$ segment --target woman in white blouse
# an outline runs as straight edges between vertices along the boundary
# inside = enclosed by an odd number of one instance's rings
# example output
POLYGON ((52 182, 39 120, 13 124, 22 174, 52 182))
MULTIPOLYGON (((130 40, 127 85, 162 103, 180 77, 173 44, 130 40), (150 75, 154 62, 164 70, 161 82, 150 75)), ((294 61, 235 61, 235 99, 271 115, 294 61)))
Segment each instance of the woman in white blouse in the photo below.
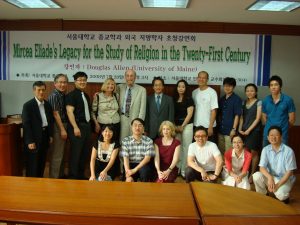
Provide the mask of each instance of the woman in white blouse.
POLYGON ((90 169, 91 175, 89 180, 109 181, 115 179, 115 177, 119 175, 119 165, 118 158, 119 146, 118 142, 115 142, 113 127, 112 125, 103 125, 101 135, 99 136, 99 140, 97 140, 92 149, 90 164, 90 169))

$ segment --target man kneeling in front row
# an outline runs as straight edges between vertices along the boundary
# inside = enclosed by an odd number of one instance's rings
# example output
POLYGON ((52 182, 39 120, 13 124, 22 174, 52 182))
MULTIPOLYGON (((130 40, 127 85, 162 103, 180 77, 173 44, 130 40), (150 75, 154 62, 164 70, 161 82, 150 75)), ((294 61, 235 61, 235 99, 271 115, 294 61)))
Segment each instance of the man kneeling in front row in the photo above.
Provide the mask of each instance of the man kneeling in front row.
POLYGON ((280 127, 276 126, 271 126, 268 131, 268 140, 270 144, 263 148, 259 165, 260 167, 260 171, 253 174, 253 181, 255 185, 256 192, 267 194, 268 191, 276 196, 276 198, 285 203, 289 203, 289 194, 296 179, 293 174, 293 170, 297 169, 295 156, 293 150, 289 147, 282 143, 282 131, 280 127))
POLYGON ((188 183, 192 181, 197 180, 207 182, 216 183, 221 172, 223 163, 222 156, 216 144, 212 142, 208 141, 208 132, 206 128, 201 126, 196 128, 194 132, 194 136, 195 142, 189 145, 187 163, 188 167, 186 169, 186 182, 188 183))
POLYGON ((144 122, 141 118, 136 118, 131 121, 132 132, 132 136, 125 137, 122 141, 121 154, 124 160, 124 166, 126 182, 133 182, 139 180, 143 182, 147 182, 153 180, 153 173, 154 169, 153 164, 151 161, 155 154, 154 147, 152 139, 144 135, 143 136, 144 130, 144 122))

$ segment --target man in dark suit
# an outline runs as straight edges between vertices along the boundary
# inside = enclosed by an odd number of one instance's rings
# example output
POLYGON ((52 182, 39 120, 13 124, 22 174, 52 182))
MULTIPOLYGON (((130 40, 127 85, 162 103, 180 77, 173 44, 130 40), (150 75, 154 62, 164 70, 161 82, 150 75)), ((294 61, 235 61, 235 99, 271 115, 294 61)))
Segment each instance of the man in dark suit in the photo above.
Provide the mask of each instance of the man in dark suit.
POLYGON ((54 120, 51 106, 45 99, 44 101, 46 87, 45 83, 41 81, 36 81, 33 85, 33 92, 35 97, 27 102, 23 105, 22 116, 23 127, 24 135, 24 143, 26 162, 26 177, 43 177, 47 154, 48 149, 49 145, 52 141, 53 125, 54 120))
POLYGON ((159 136, 159 127, 162 122, 166 120, 170 121, 174 123, 174 106, 173 99, 169 96, 163 93, 164 87, 164 80, 160 77, 154 77, 152 84, 155 93, 147 98, 146 115, 146 129, 147 134, 150 138, 154 140, 155 138, 159 136))

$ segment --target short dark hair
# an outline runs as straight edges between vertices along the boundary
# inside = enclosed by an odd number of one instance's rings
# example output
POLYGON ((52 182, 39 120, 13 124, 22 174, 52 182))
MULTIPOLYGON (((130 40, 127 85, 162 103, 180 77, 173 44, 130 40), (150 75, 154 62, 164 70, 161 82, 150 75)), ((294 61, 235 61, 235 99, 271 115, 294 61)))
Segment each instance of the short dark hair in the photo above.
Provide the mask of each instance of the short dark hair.
POLYGON ((236 133, 238 134, 233 135, 231 139, 231 142, 233 142, 233 140, 235 137, 239 137, 243 142, 244 144, 244 136, 240 135, 242 134, 236 133))
POLYGON ((131 125, 134 125, 132 124, 136 121, 140 122, 144 127, 145 125, 144 119, 143 121, 141 118, 136 118, 131 121, 131 125))
POLYGON ((46 89, 46 84, 42 81, 35 81, 33 84, 33 89, 35 89, 35 87, 39 87, 44 86, 46 89))
POLYGON ((195 128, 194 133, 194 137, 196 133, 196 132, 200 131, 204 131, 206 134, 206 136, 208 136, 208 132, 207 128, 206 128, 202 126, 199 126, 195 128))
POLYGON ((65 77, 68 83, 68 76, 65 74, 59 73, 61 74, 57 74, 54 78, 54 82, 58 82, 56 81, 61 77, 65 77))
POLYGON ((280 77, 277 75, 273 75, 269 80, 269 88, 272 81, 274 81, 278 82, 279 86, 282 87, 282 81, 281 77, 280 77))
POLYGON ((88 79, 88 77, 86 73, 81 71, 78 72, 73 75, 74 80, 76 80, 80 77, 86 77, 84 78, 88 79))
POLYGON ((271 126, 268 130, 268 136, 270 132, 270 131, 275 129, 276 130, 280 133, 281 137, 282 135, 282 131, 281 127, 274 125, 275 126, 271 126))
POLYGON ((235 87, 236 86, 236 82, 235 78, 231 77, 226 77, 225 79, 224 77, 223 84, 224 85, 229 85, 235 87))
POLYGON ((103 141, 103 137, 102 132, 107 128, 113 132, 113 135, 110 141, 110 143, 114 143, 115 141, 115 132, 118 132, 116 131, 115 130, 113 124, 102 124, 101 127, 101 129, 99 137, 99 141, 103 141))
POLYGON ((161 81, 163 86, 164 86, 164 80, 160 77, 154 77, 152 81, 152 85, 153 87, 156 80, 157 80, 161 81))

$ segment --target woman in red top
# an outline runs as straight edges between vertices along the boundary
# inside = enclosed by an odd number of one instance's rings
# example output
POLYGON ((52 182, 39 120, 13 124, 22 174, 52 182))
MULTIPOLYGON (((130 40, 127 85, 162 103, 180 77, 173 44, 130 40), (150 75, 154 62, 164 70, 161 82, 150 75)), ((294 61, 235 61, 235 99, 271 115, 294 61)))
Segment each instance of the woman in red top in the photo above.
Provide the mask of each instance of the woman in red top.
POLYGON ((237 134, 232 137, 232 148, 226 151, 224 155, 225 161, 225 169, 224 180, 222 183, 225 185, 237 187, 245 189, 250 190, 250 184, 248 180, 248 172, 251 161, 252 156, 250 152, 244 148, 244 142, 242 136, 238 134, 237 134))
POLYGON ((178 169, 176 165, 179 161, 180 149, 180 141, 174 138, 176 134, 175 131, 175 126, 172 122, 168 121, 163 121, 160 126, 159 131, 162 137, 156 139, 154 143, 155 149, 155 165, 157 172, 157 178, 156 182, 174 182, 177 177, 178 173, 178 169))

